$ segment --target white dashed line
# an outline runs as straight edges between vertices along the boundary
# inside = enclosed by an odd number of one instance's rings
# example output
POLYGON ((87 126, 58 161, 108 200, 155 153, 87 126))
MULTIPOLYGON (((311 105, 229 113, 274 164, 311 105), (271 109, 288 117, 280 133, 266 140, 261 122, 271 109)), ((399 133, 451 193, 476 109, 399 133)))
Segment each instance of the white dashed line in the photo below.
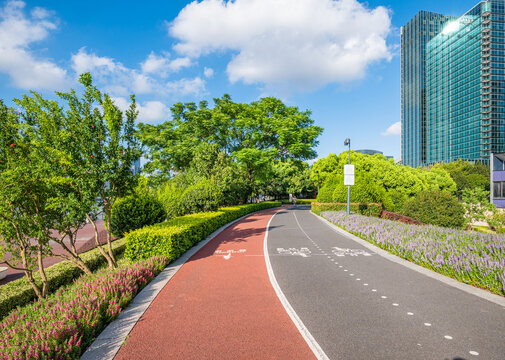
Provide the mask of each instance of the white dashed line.
POLYGON ((448 340, 452 340, 454 338, 452 336, 446 335, 443 337, 448 340))
POLYGON ((360 281, 360 278, 356 278, 356 281, 360 281))
POLYGON ((366 283, 364 283, 364 286, 368 286, 368 284, 366 283))
POLYGON ((344 272, 347 272, 349 270, 345 269, 344 272))
POLYGON ((431 323, 424 323, 425 326, 430 327, 431 325, 431 323))
POLYGON ((412 316, 415 314, 411 312, 408 312, 407 315, 412 316))
POLYGON ((372 289, 372 292, 376 292, 377 290, 376 289, 372 289))
POLYGON ((397 303, 393 303, 392 305, 397 307, 398 306, 400 305, 397 303))
POLYGON ((470 354, 476 356, 480 355, 479 354, 478 352, 474 351, 469 351, 470 354))
POLYGON ((344 267, 340 265, 339 268, 340 268, 344 267))
POLYGON ((329 256, 326 257, 329 259, 331 259, 331 257, 329 256))
POLYGON ((381 296, 382 299, 387 299, 387 296, 381 296))
POLYGON ((354 276, 355 275, 351 273, 350 276, 354 276))

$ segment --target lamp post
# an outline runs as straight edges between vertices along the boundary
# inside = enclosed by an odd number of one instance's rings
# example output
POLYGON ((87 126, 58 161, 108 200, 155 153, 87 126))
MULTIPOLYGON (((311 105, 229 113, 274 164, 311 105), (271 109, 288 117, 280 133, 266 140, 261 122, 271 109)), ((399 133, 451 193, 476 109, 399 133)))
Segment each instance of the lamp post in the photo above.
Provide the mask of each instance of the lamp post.
POLYGON ((319 193, 319 183, 320 185, 319 178, 319 171, 316 171, 318 179, 317 182, 318 180, 317 189, 317 197, 319 193))
MULTIPOLYGON (((347 215, 350 215, 350 185, 348 185, 347 200, 347 215)), ((350 156, 350 142, 351 144, 350 138, 346 138, 344 142, 344 146, 348 145, 349 147, 349 158, 348 163, 350 166, 351 161, 350 156)))

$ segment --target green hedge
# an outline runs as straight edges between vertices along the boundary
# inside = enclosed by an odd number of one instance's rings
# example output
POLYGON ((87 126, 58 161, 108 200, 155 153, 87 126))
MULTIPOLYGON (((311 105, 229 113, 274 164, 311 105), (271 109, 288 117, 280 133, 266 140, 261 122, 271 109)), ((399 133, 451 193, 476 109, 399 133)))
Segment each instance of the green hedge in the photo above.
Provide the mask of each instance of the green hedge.
MULTIPOLYGON (((378 203, 350 203, 350 211, 356 213, 367 216, 379 217, 383 209, 382 204, 378 203)), ((312 205, 312 211, 317 214, 319 214, 324 211, 347 211, 347 203, 321 203, 313 202, 312 205)))
POLYGON ((217 211, 212 212, 200 213, 174 218, 166 222, 142 228, 131 232, 126 235, 126 248, 125 255, 128 259, 137 261, 150 258, 154 256, 167 256, 171 262, 176 259, 196 243, 204 239, 213 232, 222 226, 236 219, 253 212, 261 210, 280 206, 282 202, 262 202, 264 203, 242 205, 222 208, 217 211))
MULTIPOLYGON (((0 319, 4 318, 10 311, 19 306, 23 306, 37 298, 33 289, 25 277, 24 277, 8 283, 4 285, 0 286, 0 319)), ((76 266, 68 261, 64 261, 51 266, 46 269, 46 274, 49 284, 49 293, 53 293, 61 287, 71 283, 75 279, 81 276, 84 273, 76 266)), ((97 248, 80 255, 91 271, 95 271, 106 263, 105 259, 101 254, 97 248)), ((125 239, 120 239, 112 243, 113 251, 117 259, 123 255, 125 249, 125 239)), ((39 281, 41 280, 37 272, 34 277, 39 281)))
MULTIPOLYGON (((297 205, 310 205, 314 202, 316 202, 316 199, 297 199, 296 202, 297 205)), ((283 201, 282 199, 282 204, 292 204, 292 201, 290 201, 286 199, 284 199, 283 201)))

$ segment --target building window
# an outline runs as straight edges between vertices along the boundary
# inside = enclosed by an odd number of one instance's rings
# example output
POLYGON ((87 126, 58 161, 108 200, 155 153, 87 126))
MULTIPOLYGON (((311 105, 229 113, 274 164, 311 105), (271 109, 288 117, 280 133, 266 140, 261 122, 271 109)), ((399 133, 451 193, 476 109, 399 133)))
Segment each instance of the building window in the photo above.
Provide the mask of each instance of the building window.
POLYGON ((501 181, 503 182, 493 182, 493 198, 496 199, 505 199, 505 181, 501 181))

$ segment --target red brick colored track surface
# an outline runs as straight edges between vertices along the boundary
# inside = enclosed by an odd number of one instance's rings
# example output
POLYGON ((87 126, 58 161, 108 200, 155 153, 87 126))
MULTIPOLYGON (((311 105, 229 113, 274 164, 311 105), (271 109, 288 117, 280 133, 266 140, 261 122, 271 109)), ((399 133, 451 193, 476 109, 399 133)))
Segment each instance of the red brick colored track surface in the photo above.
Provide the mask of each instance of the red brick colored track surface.
POLYGON ((115 359, 315 359, 314 355, 287 314, 270 283, 263 253, 263 243, 268 222, 276 210, 267 210, 252 215, 228 227, 199 251, 181 268, 160 293, 135 326, 115 359))

